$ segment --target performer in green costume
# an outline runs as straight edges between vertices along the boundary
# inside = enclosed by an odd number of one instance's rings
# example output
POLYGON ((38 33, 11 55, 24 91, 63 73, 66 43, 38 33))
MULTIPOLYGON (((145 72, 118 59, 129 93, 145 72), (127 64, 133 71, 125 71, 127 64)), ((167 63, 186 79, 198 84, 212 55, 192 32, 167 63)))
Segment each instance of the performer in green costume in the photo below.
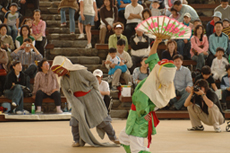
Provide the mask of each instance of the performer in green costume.
POLYGON ((144 62, 149 64, 149 67, 151 72, 149 76, 145 79, 141 81, 135 89, 134 93, 132 97, 132 104, 130 112, 127 120, 126 127, 120 134, 119 139, 126 152, 127 153, 149 153, 149 148, 151 141, 151 135, 157 134, 155 128, 159 122, 155 114, 155 112, 158 108, 162 108, 166 106, 170 100, 170 99, 175 97, 175 90, 173 82, 174 76, 175 76, 176 68, 172 61, 164 60, 160 61, 157 53, 157 49, 158 45, 162 40, 158 38, 154 41, 153 48, 152 46, 148 59, 144 62), (148 147, 144 147, 144 138, 148 137, 148 147))

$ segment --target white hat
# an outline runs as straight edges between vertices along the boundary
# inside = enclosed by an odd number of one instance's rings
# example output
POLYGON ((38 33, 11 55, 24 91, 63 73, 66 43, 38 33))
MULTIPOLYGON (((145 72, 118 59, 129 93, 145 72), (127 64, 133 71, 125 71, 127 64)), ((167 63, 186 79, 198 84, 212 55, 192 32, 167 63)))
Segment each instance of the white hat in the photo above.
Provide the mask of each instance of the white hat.
POLYGON ((102 77, 103 76, 103 72, 99 69, 97 69, 93 71, 93 75, 96 76, 102 77))
POLYGON ((185 12, 184 17, 187 16, 187 17, 191 18, 191 17, 190 13, 186 13, 185 12))
POLYGON ((222 17, 222 13, 220 11, 216 11, 216 13, 215 11, 213 17, 217 17, 220 18, 221 21, 222 17))
POLYGON ((117 28, 123 28, 121 24, 118 24, 114 27, 117 28))

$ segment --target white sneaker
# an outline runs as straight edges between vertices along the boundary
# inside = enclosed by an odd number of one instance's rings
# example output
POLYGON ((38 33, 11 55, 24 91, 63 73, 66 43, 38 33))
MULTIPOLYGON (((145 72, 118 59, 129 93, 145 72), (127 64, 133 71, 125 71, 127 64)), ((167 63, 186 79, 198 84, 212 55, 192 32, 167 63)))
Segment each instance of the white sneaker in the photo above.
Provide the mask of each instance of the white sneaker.
POLYGON ((12 102, 12 106, 16 107, 18 105, 14 102, 12 102))
POLYGON ((63 23, 62 22, 60 26, 62 27, 66 26, 66 22, 63 23))
POLYGON ((23 113, 23 111, 16 111, 15 113, 19 115, 22 115, 23 113))
POLYGON ((90 42, 89 44, 86 45, 85 49, 89 49, 93 47, 92 46, 90 42))
POLYGON ((57 110, 58 115, 59 114, 63 113, 63 111, 61 110, 57 110))
POLYGON ((23 114, 30 114, 30 112, 26 110, 23 110, 23 114))
POLYGON ((84 33, 81 33, 78 38, 79 39, 84 39, 85 37, 84 33))
POLYGON ((219 127, 214 127, 215 132, 220 133, 221 132, 221 128, 219 127))

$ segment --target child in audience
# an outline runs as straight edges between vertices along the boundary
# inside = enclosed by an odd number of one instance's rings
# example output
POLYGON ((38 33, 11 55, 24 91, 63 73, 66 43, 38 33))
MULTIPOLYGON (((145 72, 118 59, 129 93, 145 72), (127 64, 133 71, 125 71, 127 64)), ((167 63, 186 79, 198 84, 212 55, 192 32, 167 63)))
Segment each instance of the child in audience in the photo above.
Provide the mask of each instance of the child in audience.
POLYGON ((226 17, 223 21, 223 28, 226 28, 230 26, 230 22, 226 17))
POLYGON ((227 108, 226 99, 229 94, 230 96, 230 79, 229 81, 230 73, 230 65, 229 63, 226 67, 226 71, 227 73, 226 75, 222 77, 221 84, 220 86, 222 90, 222 98, 223 110, 226 110, 227 108))
POLYGON ((15 3, 11 3, 10 7, 10 11, 8 11, 5 15, 4 23, 7 24, 8 28, 8 32, 7 34, 12 36, 13 40, 15 41, 16 38, 18 33, 19 21, 19 12, 17 12, 18 8, 18 5, 15 3))
POLYGON ((147 8, 143 10, 142 13, 142 20, 145 20, 152 16, 150 9, 147 8))
POLYGON ((213 61, 211 67, 211 71, 213 75, 214 80, 219 80, 217 79, 221 80, 224 75, 226 75, 226 73, 227 73, 225 69, 226 65, 228 65, 228 63, 227 59, 223 57, 224 53, 225 52, 223 48, 219 47, 216 50, 216 57, 213 61))
POLYGON ((84 24, 85 28, 88 43, 87 44, 85 48, 87 49, 92 48, 91 41, 91 26, 94 26, 94 21, 97 21, 98 19, 98 15, 97 8, 95 0, 80 0, 80 13, 78 25, 80 33, 80 37, 79 35, 78 39, 82 39, 84 38, 83 27, 84 24))
POLYGON ((201 79, 205 79, 208 83, 210 88, 211 88, 215 91, 218 89, 212 76, 211 69, 209 66, 205 65, 206 66, 203 66, 201 70, 201 75, 200 73, 197 77, 196 75, 194 83, 195 84, 197 80, 201 79))
POLYGON ((31 18, 27 18, 24 20, 24 24, 22 25, 28 25, 30 29, 31 34, 32 32, 32 28, 33 20, 31 18))
POLYGON ((158 9, 160 6, 159 1, 157 0, 153 0, 151 7, 152 6, 151 12, 152 16, 160 16, 161 14, 160 10, 158 9))
MULTIPOLYGON (((124 61, 123 61, 117 56, 117 52, 116 48, 110 48, 109 51, 109 55, 111 56, 111 60, 110 61, 106 61, 105 64, 114 64, 115 66, 115 67, 110 69, 108 73, 109 76, 108 77, 110 80, 112 77, 112 76, 117 69, 121 69, 123 74, 125 72, 127 71, 127 67, 124 63, 124 61)), ((108 82, 110 82, 109 80, 108 82)))
POLYGON ((170 10, 171 14, 169 17, 170 18, 172 18, 178 20, 180 16, 179 11, 178 13, 176 9, 172 7, 170 10))

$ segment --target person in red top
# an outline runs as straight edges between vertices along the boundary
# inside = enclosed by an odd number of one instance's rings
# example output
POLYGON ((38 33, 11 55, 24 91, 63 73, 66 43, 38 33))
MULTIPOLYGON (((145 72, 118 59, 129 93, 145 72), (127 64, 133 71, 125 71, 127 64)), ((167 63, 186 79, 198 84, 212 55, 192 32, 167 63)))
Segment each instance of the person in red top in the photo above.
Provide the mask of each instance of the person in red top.
POLYGON ((209 39, 209 37, 212 33, 216 33, 215 32, 214 26, 217 21, 221 21, 222 17, 222 13, 218 11, 216 11, 213 16, 213 20, 212 20, 209 22, 208 23, 206 26, 206 34, 209 39))

